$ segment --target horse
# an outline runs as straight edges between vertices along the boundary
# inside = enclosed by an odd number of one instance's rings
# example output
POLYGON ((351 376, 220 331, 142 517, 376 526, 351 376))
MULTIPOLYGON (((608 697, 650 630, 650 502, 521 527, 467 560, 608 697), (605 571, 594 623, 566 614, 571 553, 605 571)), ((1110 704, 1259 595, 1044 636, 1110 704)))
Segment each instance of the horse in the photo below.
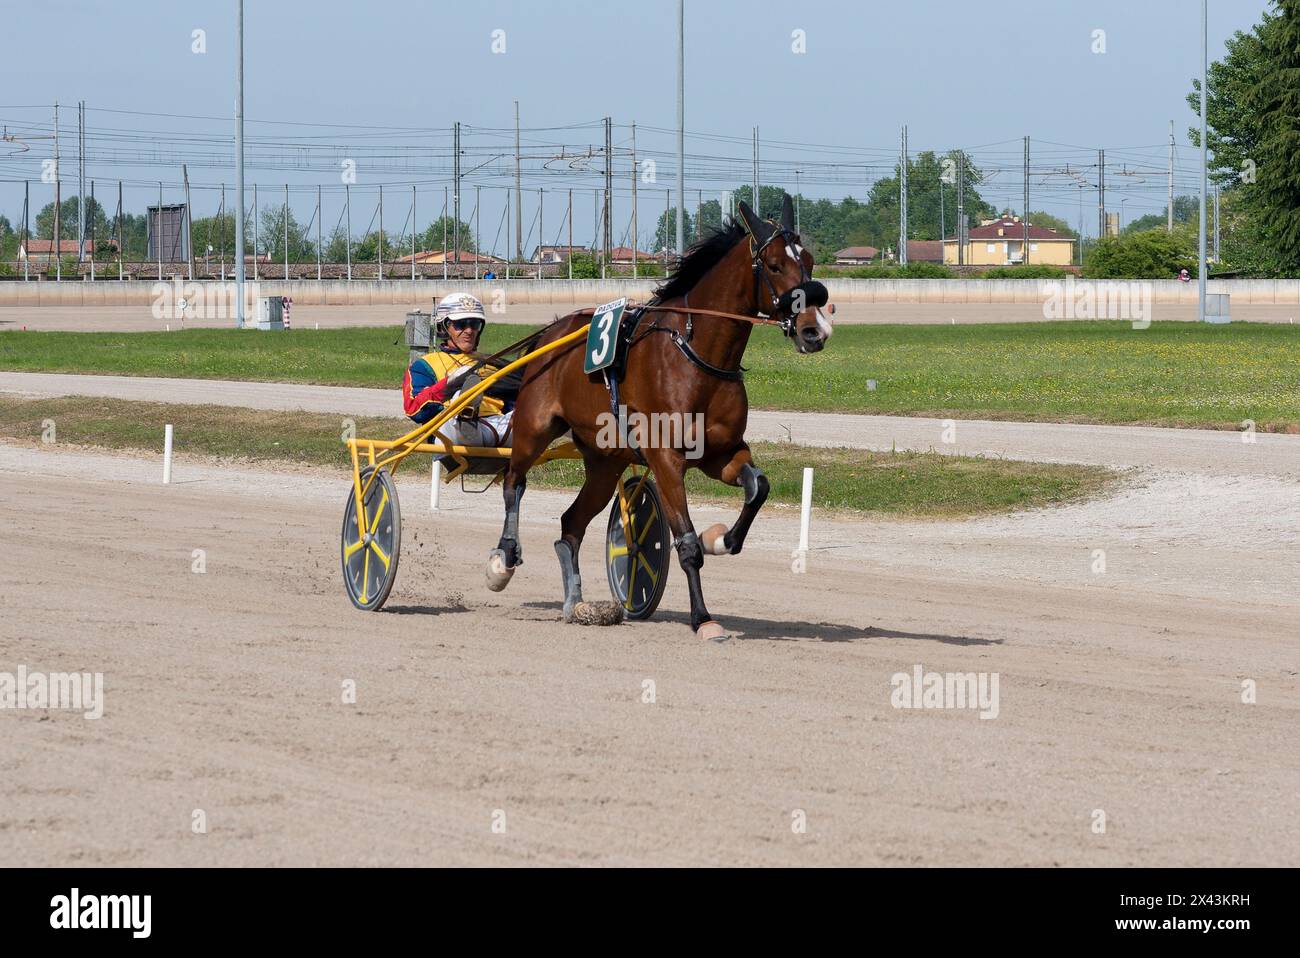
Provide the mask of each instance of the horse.
MULTIPOLYGON (((564 584, 564 619, 569 622, 582 593, 577 558, 587 526, 607 505, 627 464, 642 461, 653 473, 690 593, 690 626, 700 638, 721 641, 731 636, 705 607, 699 574, 705 557, 740 554, 750 526, 769 493, 769 484, 744 439, 748 408, 741 361, 755 324, 778 324, 800 355, 822 351, 833 330, 821 307, 827 304, 827 288, 810 278, 813 261, 794 229, 792 202, 786 195, 779 223, 762 219, 742 200, 738 216, 692 246, 656 293, 629 337, 619 400, 645 416, 671 412, 704 423, 702 453, 689 460, 683 448, 652 444, 642 449, 599 441, 598 416, 610 416, 610 395, 600 373, 586 374, 581 340, 526 365, 515 408, 511 457, 503 477, 505 520, 501 538, 489 558, 488 581, 495 590, 503 589, 523 557, 517 531, 528 469, 551 442, 569 431, 584 462, 585 480, 574 502, 561 516, 561 538, 555 542, 564 584), (744 488, 744 504, 730 529, 718 523, 698 536, 690 518, 684 484, 685 471, 692 466, 726 484, 744 488)), ((538 348, 580 329, 591 309, 562 316, 535 341, 538 348)))

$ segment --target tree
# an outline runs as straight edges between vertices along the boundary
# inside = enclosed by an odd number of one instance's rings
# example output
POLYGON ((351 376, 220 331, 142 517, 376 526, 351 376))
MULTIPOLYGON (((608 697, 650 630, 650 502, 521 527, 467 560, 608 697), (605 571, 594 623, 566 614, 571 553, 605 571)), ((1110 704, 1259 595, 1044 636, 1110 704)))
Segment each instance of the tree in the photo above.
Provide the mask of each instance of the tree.
MULTIPOLYGON (((206 256, 213 260, 233 263, 235 255, 235 216, 232 211, 194 220, 192 225, 193 251, 195 258, 201 260, 206 256)), ((252 251, 251 224, 246 218, 244 238, 245 250, 252 251)), ((127 242, 129 258, 136 257, 143 258, 146 253, 145 248, 133 249, 131 243, 127 242)), ((142 227, 148 216, 140 216, 142 227)))
MULTIPOLYGON (((1188 223, 1199 223, 1199 197, 1190 195, 1175 196, 1173 220, 1175 224, 1188 223)), ((1136 233, 1158 228, 1167 228, 1168 220, 1168 204, 1159 214, 1148 214, 1132 221, 1124 227, 1123 233, 1136 233)))
MULTIPOLYGON (((438 217, 423 231, 416 234, 418 250, 427 252, 442 251, 444 239, 444 226, 446 230, 446 248, 450 256, 456 248, 455 235, 455 218, 449 215, 438 217)), ((476 249, 472 227, 462 220, 460 226, 460 249, 464 252, 474 253, 476 249)))
MULTIPOLYGON (((1258 119, 1250 104, 1252 92, 1264 82, 1268 67, 1264 50, 1265 38, 1275 29, 1277 18, 1266 11, 1261 21, 1249 33, 1235 32, 1226 44, 1227 53, 1223 59, 1210 64, 1206 119, 1211 176, 1215 183, 1225 186, 1237 183, 1249 160, 1255 156, 1259 135, 1258 119)), ((1200 79, 1194 79, 1187 101, 1196 117, 1200 116, 1200 79)), ((1194 146, 1200 147, 1200 131, 1198 126, 1188 129, 1189 139, 1194 146)))
POLYGON ((403 250, 398 246, 394 245, 392 240, 385 232, 373 231, 354 242, 352 249, 352 261, 357 262, 375 262, 382 246, 383 262, 390 262, 403 254, 403 250))
POLYGON ((272 261, 282 262, 285 257, 285 221, 287 215, 288 223, 288 249, 290 261, 299 262, 315 259, 315 244, 306 239, 304 227, 294 217, 292 209, 281 205, 264 208, 261 212, 258 238, 262 245, 261 252, 265 252, 272 261))
POLYGON ((1064 236, 1077 237, 1076 231, 1070 227, 1066 221, 1044 211, 1030 211, 1027 218, 1032 225, 1039 226, 1051 229, 1064 236))
MULTIPOLYGON (((655 231, 654 247, 656 251, 665 249, 674 250, 676 246, 676 224, 677 208, 673 207, 660 214, 655 231)), ((683 234, 684 239, 688 245, 694 229, 694 220, 689 211, 684 211, 683 219, 684 223, 683 234)))
MULTIPOLYGON (((61 240, 78 239, 78 200, 75 195, 61 200, 59 230, 61 240)), ((106 225, 108 221, 98 200, 85 196, 85 235, 88 241, 92 233, 92 225, 97 238, 106 235, 106 225)), ((37 214, 35 220, 35 234, 37 238, 52 239, 54 224, 54 202, 49 202, 37 214)))
POLYGON ((1177 276, 1183 268, 1195 276, 1197 257, 1194 240, 1190 231, 1185 228, 1172 234, 1161 229, 1100 239, 1086 252, 1082 274, 1088 278, 1167 279, 1177 276))
POLYGON ((1257 85, 1246 92, 1247 108, 1258 125, 1254 154, 1258 180, 1247 189, 1247 206, 1258 214, 1262 235, 1273 254, 1272 269, 1286 275, 1300 275, 1300 0, 1276 0, 1278 14, 1261 33, 1261 51, 1264 69, 1257 85))

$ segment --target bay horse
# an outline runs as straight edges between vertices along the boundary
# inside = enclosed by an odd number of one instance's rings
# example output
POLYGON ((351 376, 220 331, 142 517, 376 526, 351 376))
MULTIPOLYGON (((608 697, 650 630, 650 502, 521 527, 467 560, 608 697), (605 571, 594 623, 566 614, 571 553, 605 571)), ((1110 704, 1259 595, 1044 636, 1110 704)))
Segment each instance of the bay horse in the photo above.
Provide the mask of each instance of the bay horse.
MULTIPOLYGON (((813 262, 794 230, 792 202, 786 195, 779 223, 760 219, 744 201, 739 204, 739 216, 691 247, 662 286, 630 336, 618 400, 644 416, 673 412, 691 421, 700 412, 704 428, 702 454, 690 461, 683 449, 652 445, 640 450, 656 481, 690 594, 691 626, 699 637, 721 641, 729 634, 706 610, 699 576, 705 555, 739 554, 753 519, 769 493, 768 480, 754 463, 744 435, 749 407, 740 364, 755 323, 778 324, 802 355, 822 350, 831 334, 831 323, 819 307, 827 304, 826 287, 810 278, 813 262), (730 529, 717 524, 697 537, 688 510, 683 477, 691 466, 724 483, 745 489, 741 513, 730 529)), ((513 419, 512 455, 504 475, 505 522, 501 538, 489 561, 489 585, 502 589, 522 559, 518 536, 519 513, 529 468, 551 442, 569 430, 585 464, 585 483, 561 519, 561 537, 555 544, 564 582, 566 622, 582 596, 577 557, 588 524, 606 507, 627 464, 637 462, 637 450, 598 441, 598 415, 610 413, 610 396, 601 373, 584 374, 584 347, 580 340, 526 365, 513 419)), ((534 344, 539 348, 581 328, 588 317, 579 312, 558 319, 534 344)))

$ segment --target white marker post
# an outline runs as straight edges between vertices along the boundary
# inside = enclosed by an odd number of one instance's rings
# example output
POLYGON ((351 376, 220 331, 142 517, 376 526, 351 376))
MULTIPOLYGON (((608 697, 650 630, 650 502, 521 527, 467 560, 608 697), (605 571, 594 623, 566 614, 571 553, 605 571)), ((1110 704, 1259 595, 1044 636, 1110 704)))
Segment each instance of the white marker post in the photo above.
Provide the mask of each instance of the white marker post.
POLYGON ((812 498, 813 476, 813 467, 804 467, 803 474, 799 543, 794 555, 795 561, 791 568, 797 573, 805 572, 807 554, 809 546, 809 532, 812 498))
POLYGON ((165 430, 163 475, 163 484, 170 484, 171 478, 172 457, 173 445, 173 424, 165 424, 165 430))
POLYGON ((430 509, 434 512, 439 511, 440 490, 442 483, 442 464, 439 458, 435 458, 432 465, 431 478, 430 509))

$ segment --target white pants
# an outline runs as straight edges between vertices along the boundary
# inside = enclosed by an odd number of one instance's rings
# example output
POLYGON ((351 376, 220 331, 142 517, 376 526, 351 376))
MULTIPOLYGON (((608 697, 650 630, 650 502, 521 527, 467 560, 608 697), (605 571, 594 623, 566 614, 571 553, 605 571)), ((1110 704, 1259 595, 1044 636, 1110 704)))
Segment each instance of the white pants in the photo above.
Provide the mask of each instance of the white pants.
POLYGON ((485 415, 480 417, 476 423, 472 421, 456 420, 457 434, 459 443, 470 446, 495 447, 508 447, 511 443, 511 424, 513 411, 498 415, 485 415))

